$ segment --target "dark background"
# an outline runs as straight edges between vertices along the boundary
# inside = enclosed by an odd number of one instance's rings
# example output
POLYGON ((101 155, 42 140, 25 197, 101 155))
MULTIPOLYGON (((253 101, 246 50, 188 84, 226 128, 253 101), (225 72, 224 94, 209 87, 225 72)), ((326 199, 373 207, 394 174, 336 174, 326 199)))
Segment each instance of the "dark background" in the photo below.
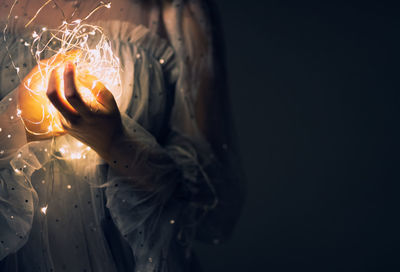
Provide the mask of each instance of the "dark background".
POLYGON ((400 271, 399 172, 399 91, 400 9, 394 1, 314 1, 216 0, 220 10, 225 36, 232 105, 248 187, 247 199, 238 225, 231 242, 220 246, 198 246, 198 251, 206 272, 223 271, 400 271))

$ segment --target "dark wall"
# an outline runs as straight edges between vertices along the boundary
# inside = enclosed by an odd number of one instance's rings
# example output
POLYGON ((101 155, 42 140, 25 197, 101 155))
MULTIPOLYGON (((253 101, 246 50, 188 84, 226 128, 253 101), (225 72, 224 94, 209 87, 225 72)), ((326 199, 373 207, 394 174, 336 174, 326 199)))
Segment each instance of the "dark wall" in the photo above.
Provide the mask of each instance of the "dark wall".
POLYGON ((219 247, 199 246, 198 250, 206 271, 400 271, 400 235, 399 206, 400 186, 399 117, 400 99, 399 90, 400 10, 395 1, 314 1, 305 1, 217 0, 225 33, 232 104, 248 186, 247 200, 233 239, 227 244, 219 247))

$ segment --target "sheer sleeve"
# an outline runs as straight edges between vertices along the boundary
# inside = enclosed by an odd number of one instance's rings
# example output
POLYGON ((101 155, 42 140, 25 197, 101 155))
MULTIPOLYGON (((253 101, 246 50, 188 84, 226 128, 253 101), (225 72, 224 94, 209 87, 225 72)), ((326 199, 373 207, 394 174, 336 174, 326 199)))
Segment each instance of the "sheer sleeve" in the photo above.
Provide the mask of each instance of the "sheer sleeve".
POLYGON ((11 253, 14 253, 24 245, 28 239, 32 224, 34 212, 34 207, 37 200, 37 196, 30 183, 23 174, 25 170, 24 165, 21 165, 21 169, 12 167, 11 162, 18 157, 18 149, 26 143, 24 128, 17 112, 15 90, 1 100, 0 105, 0 261, 11 253))
MULTIPOLYGON (((214 40, 216 36, 210 7, 201 1, 174 1, 164 6, 163 16, 170 42, 175 50, 178 73, 172 73, 174 90, 173 105, 167 122, 169 125, 168 136, 161 142, 142 126, 135 117, 123 116, 124 125, 132 135, 133 142, 118 143, 127 148, 140 144, 141 152, 137 153, 129 167, 144 163, 152 169, 148 176, 130 177, 121 176, 110 167, 106 187, 107 206, 116 225, 133 250, 138 271, 188 271, 180 265, 185 262, 178 256, 190 257, 192 244, 195 239, 216 244, 228 238, 238 217, 243 198, 243 179, 233 139, 230 115, 228 108, 229 101, 218 41, 214 40), (156 190, 147 190, 133 186, 132 178, 158 185, 156 190)), ((154 62, 146 58, 145 53, 138 51, 143 67, 169 65, 168 55, 162 56, 154 62)), ((139 67, 135 67, 135 86, 145 87, 151 82, 157 85, 155 78, 149 78, 145 73, 141 75, 139 67)), ((170 82, 166 79, 163 85, 155 88, 167 88, 170 82)))

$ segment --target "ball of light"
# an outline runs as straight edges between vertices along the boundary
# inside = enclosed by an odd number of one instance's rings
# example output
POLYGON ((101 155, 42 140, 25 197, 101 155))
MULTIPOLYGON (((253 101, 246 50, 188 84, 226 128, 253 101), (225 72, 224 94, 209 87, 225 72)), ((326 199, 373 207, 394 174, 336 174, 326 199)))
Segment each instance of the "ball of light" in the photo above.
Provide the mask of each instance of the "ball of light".
POLYGON ((110 43, 103 33, 102 29, 96 26, 84 24, 79 20, 69 23, 64 22, 59 29, 51 30, 44 27, 40 33, 34 33, 31 50, 33 55, 36 59, 38 64, 25 78, 19 88, 18 97, 19 98, 18 105, 20 115, 28 132, 35 135, 52 136, 60 135, 64 133, 60 119, 60 115, 47 98, 46 93, 50 76, 54 69, 58 77, 59 87, 63 98, 63 102, 67 107, 71 107, 63 94, 63 71, 66 62, 73 62, 76 66, 76 83, 78 91, 81 95, 84 101, 91 105, 96 99, 96 93, 100 87, 105 87, 111 91, 118 104, 121 97, 120 71, 119 60, 113 54, 110 43), (44 52, 55 52, 53 57, 41 61, 40 57, 44 52), (45 34, 51 37, 48 41, 42 41, 45 34))

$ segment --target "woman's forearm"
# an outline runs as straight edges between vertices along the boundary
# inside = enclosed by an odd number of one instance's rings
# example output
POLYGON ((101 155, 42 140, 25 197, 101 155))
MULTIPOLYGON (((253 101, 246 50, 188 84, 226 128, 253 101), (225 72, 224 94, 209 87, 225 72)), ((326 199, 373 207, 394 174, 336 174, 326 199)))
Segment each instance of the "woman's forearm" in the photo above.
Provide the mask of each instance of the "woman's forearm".
POLYGON ((159 177, 174 172, 177 168, 174 162, 165 150, 156 143, 150 145, 139 140, 131 133, 129 133, 127 129, 123 128, 123 132, 118 135, 110 146, 109 149, 102 154, 98 153, 114 170, 122 176, 131 179, 134 184, 139 187, 150 190, 155 189, 159 186, 159 177))

